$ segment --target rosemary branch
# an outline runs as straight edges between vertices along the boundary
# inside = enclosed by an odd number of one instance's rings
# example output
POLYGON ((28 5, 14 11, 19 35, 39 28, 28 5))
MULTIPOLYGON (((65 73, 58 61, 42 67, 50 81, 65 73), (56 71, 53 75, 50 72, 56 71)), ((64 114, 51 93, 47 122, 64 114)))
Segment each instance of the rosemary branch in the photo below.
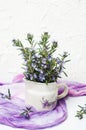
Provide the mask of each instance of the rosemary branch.
POLYGON ((7 99, 11 100, 11 93, 9 88, 8 90, 8 94, 0 93, 1 98, 7 98, 7 99))
POLYGON ((30 110, 33 108, 30 107, 25 107, 27 108, 23 109, 23 112, 19 115, 25 118, 26 119, 30 119, 30 113, 34 111, 30 110))
POLYGON ((79 111, 78 109, 76 116, 74 117, 79 117, 77 118, 82 119, 84 114, 86 114, 86 103, 84 107, 83 107, 79 105, 77 106, 81 109, 79 111))

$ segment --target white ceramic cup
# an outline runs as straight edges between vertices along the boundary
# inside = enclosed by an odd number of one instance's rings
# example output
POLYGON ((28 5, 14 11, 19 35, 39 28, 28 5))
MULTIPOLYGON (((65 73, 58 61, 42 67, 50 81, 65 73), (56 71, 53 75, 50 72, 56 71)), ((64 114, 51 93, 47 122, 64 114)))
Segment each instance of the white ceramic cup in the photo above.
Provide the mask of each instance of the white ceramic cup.
POLYGON ((26 90, 25 95, 25 99, 26 105, 32 106, 33 107, 38 111, 49 111, 55 108, 58 100, 65 97, 68 93, 68 87, 67 85, 63 83, 57 84, 56 82, 48 83, 48 84, 36 82, 31 81, 27 80, 25 80, 25 87, 26 85, 25 89, 26 87, 25 92, 26 90), (60 94, 58 94, 58 90, 61 88, 64 88, 64 91, 60 94))

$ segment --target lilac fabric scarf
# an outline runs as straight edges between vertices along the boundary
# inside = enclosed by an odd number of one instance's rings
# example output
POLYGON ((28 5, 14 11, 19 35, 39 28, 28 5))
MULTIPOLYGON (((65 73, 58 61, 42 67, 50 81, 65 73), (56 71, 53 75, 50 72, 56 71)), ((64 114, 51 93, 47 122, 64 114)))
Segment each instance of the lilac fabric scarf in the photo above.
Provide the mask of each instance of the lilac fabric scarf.
MULTIPOLYGON (((23 99, 21 99, 17 97, 13 96, 11 100, 9 100, 5 98, 0 97, 0 124, 2 124, 10 126, 16 128, 21 128, 31 130, 42 129, 52 127, 57 125, 61 123, 66 120, 67 116, 67 107, 65 101, 65 99, 59 100, 56 107, 53 111, 47 112, 39 112, 33 111, 35 112, 30 113, 30 119, 27 119, 22 116, 21 115, 21 114, 26 107, 23 99)), ((81 96, 86 95, 86 85, 80 83, 74 82, 66 82, 66 83, 69 87, 68 95, 66 96, 81 96)), ((20 74, 21 75, 18 75, 14 78, 12 82, 8 84, 8 83, 2 83, 1 81, 0 86, 1 87, 5 87, 6 84, 9 86, 9 84, 13 85, 14 83, 19 84, 21 82, 23 85, 23 78, 24 76, 20 74)))

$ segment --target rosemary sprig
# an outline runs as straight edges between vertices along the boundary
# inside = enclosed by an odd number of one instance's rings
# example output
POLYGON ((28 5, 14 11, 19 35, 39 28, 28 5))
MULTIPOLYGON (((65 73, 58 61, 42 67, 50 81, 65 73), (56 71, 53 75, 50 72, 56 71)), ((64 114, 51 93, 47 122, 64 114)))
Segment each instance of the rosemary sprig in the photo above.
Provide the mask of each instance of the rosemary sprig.
POLYGON ((78 109, 76 116, 74 117, 79 117, 77 118, 82 119, 84 114, 86 114, 86 103, 84 107, 83 107, 79 105, 77 106, 81 109, 79 111, 78 109))
POLYGON ((25 118, 26 119, 30 119, 30 113, 34 111, 30 110, 33 108, 29 107, 29 109, 27 106, 26 109, 23 109, 23 112, 19 115, 25 118))
POLYGON ((7 98, 7 99, 11 100, 11 93, 9 88, 8 90, 8 94, 0 93, 1 98, 7 98))

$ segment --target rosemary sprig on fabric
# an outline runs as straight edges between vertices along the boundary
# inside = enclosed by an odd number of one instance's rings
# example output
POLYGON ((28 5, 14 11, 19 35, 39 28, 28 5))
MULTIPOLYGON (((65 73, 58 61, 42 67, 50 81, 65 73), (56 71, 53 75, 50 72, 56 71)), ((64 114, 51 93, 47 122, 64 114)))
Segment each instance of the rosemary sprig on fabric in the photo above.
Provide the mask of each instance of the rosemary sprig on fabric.
POLYGON ((74 117, 79 117, 77 118, 82 119, 84 114, 86 114, 86 103, 84 107, 83 107, 79 105, 77 106, 81 109, 79 111, 78 109, 76 116, 74 117))
POLYGON ((29 109, 27 106, 26 109, 23 109, 23 112, 19 115, 25 118, 26 119, 30 119, 30 113, 34 111, 30 110, 33 108, 29 107, 29 109))
POLYGON ((7 99, 11 100, 11 93, 9 88, 8 90, 8 94, 0 93, 1 98, 7 98, 7 99))

